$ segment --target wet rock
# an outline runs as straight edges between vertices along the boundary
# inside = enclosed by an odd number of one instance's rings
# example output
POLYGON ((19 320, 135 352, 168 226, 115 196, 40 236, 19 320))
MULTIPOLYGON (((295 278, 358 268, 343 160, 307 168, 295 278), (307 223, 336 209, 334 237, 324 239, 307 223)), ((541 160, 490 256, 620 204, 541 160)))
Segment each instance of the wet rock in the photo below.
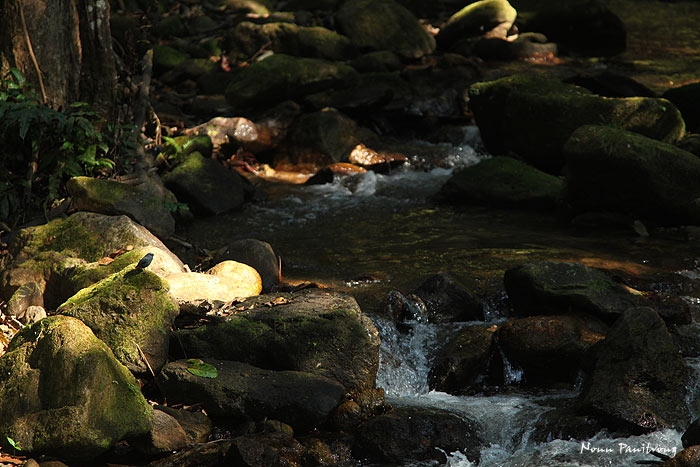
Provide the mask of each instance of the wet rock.
POLYGON ((258 272, 262 281, 262 292, 267 293, 280 284, 281 276, 280 259, 270 244, 256 239, 241 239, 230 242, 224 247, 216 251, 213 257, 213 262, 218 263, 227 260, 233 260, 250 266, 258 272))
POLYGON ((449 49, 453 45, 460 40, 484 36, 505 39, 517 16, 517 11, 511 6, 507 0, 481 0, 470 4, 451 16, 437 36, 437 40, 441 48, 449 49))
POLYGON ((223 359, 241 361, 263 368, 281 370, 296 370, 327 377, 338 381, 349 390, 354 389, 360 391, 374 387, 379 363, 379 340, 378 332, 369 318, 363 314, 354 298, 340 293, 309 289, 301 292, 290 294, 269 294, 249 298, 221 312, 225 320, 219 323, 211 323, 194 330, 179 330, 178 349, 181 341, 185 353, 190 357, 223 359))
POLYGON ((592 416, 579 414, 575 408, 568 407, 552 409, 541 415, 537 422, 532 434, 531 440, 537 443, 544 443, 549 442, 554 439, 571 440, 584 440, 589 439, 600 433, 604 428, 602 424, 592 416))
POLYGON ((513 75, 498 80, 473 84, 469 89, 470 106, 480 130, 483 142, 491 154, 498 155, 514 152, 525 162, 547 172, 559 175, 566 161, 561 149, 574 131, 582 125, 597 124, 602 120, 611 126, 635 132, 657 140, 673 144, 684 135, 684 124, 679 111, 666 100, 653 98, 603 98, 581 88, 553 79, 521 75, 513 75))
POLYGON ((355 49, 348 37, 320 26, 306 27, 291 23, 277 22, 259 25, 252 22, 241 22, 233 28, 226 41, 227 48, 235 54, 234 59, 239 57, 246 58, 253 56, 260 50, 264 48, 279 53, 295 56, 344 61, 355 55, 355 49))
POLYGON ((438 196, 451 202, 502 207, 509 207, 539 209, 551 209, 561 205, 564 191, 564 181, 557 177, 553 176, 512 158, 499 156, 483 160, 476 164, 455 172, 442 188, 438 196))
POLYGON ((180 273, 171 275, 167 278, 170 288, 170 292, 182 309, 191 310, 196 309, 200 301, 205 300, 209 302, 230 302, 235 300, 257 295, 262 291, 262 280, 255 269, 242 263, 229 260, 218 264, 207 273, 180 273))
POLYGON ((413 326, 420 323, 426 323, 428 319, 426 305, 419 296, 413 294, 405 295, 398 291, 392 291, 387 294, 387 300, 386 310, 392 317, 398 329, 403 332, 407 332, 413 326))
POLYGON ((355 45, 361 50, 388 50, 394 52, 407 59, 416 59, 433 52, 436 46, 434 38, 425 31, 415 16, 407 9, 393 0, 357 0, 352 2, 343 2, 335 13, 335 20, 339 31, 350 38, 355 45))
POLYGON ((168 334, 179 309, 169 291, 168 282, 148 270, 135 270, 133 266, 110 276, 90 287, 83 289, 65 302, 56 310, 60 314, 70 316, 80 319, 103 341, 110 347, 118 360, 132 371, 141 374, 157 371, 167 360, 169 340, 168 334))
POLYGON ((682 436, 682 443, 684 448, 696 445, 700 445, 700 419, 696 419, 687 427, 682 436))
POLYGON ((480 375, 485 374, 491 356, 494 349, 494 334, 496 330, 495 326, 476 325, 478 326, 468 326, 449 342, 439 353, 429 375, 429 384, 431 389, 446 392, 452 394, 463 394, 476 383, 480 375))
POLYGON ((193 445, 199 443, 203 443, 207 441, 212 432, 212 423, 210 419, 201 409, 197 410, 196 406, 189 409, 177 409, 172 407, 157 405, 154 408, 169 415, 175 419, 185 432, 187 439, 187 445, 193 445))
POLYGON ((210 442, 197 444, 186 448, 175 453, 165 458, 153 461, 148 464, 149 467, 216 467, 224 465, 224 461, 232 443, 231 439, 223 439, 210 442))
POLYGON ((238 173, 226 169, 213 159, 203 157, 200 153, 194 152, 172 170, 162 177, 167 187, 175 193, 180 202, 185 202, 193 212, 203 215, 216 215, 238 209, 243 205, 245 197, 244 181, 238 173))
POLYGON ((696 445, 682 450, 672 458, 665 461, 659 467, 692 467, 700 464, 700 446, 696 445))
POLYGON ((677 106, 681 113, 689 131, 695 133, 700 132, 700 111, 698 111, 700 104, 700 83, 692 83, 686 85, 673 88, 666 90, 662 95, 663 98, 667 99, 677 106))
POLYGON ((684 403, 688 381, 688 370, 677 346, 668 331, 663 321, 653 309, 640 307, 626 310, 610 329, 605 340, 595 347, 595 366, 585 383, 580 399, 582 412, 595 416, 610 429, 624 433, 637 435, 667 428, 686 426, 689 421, 688 409, 684 403))
POLYGON ((642 303, 641 297, 634 295, 610 278, 603 272, 578 263, 540 261, 526 264, 507 270, 504 275, 504 283, 506 291, 517 315, 532 315, 574 313, 591 314, 609 322, 613 321, 628 308, 638 306, 642 303))
POLYGON ((175 222, 170 209, 177 201, 174 195, 163 187, 162 182, 156 177, 152 177, 146 182, 135 185, 126 184, 111 180, 97 179, 90 177, 74 177, 67 182, 66 187, 68 193, 72 196, 74 205, 77 210, 93 212, 108 215, 126 215, 145 227, 161 239, 167 238, 175 232, 175 222))
POLYGON ((626 49, 626 29, 623 21, 608 8, 603 2, 596 0, 590 1, 569 2, 565 5, 555 3, 536 11, 534 15, 521 26, 522 30, 543 33, 557 44, 563 54, 579 56, 612 56, 618 54, 626 49))
POLYGON ((214 378, 207 378, 194 375, 188 371, 189 361, 183 360, 168 363, 158 377, 159 385, 164 394, 171 403, 200 403, 211 417, 232 424, 261 420, 266 418, 279 420, 294 427, 295 431, 306 432, 325 423, 330 414, 341 402, 345 394, 345 390, 342 385, 330 379, 308 373, 293 371, 277 371, 261 369, 244 363, 219 360, 207 359, 206 363, 213 365, 219 374, 214 378))
POLYGON ((227 101, 238 111, 257 107, 258 108, 273 105, 289 99, 298 99, 306 95, 332 88, 340 88, 350 85, 357 77, 357 72, 349 66, 338 62, 333 62, 310 58, 298 58, 283 54, 275 54, 263 60, 256 62, 236 73, 226 90, 227 101))
POLYGON ((78 212, 67 218, 56 219, 44 225, 23 229, 14 239, 8 249, 13 259, 2 273, 3 296, 9 298, 22 285, 34 282, 42 290, 45 309, 53 310, 79 290, 136 263, 148 252, 153 252, 155 256, 149 270, 163 276, 184 270, 184 265, 162 242, 145 228, 125 216, 108 216, 94 213, 78 212))
POLYGON ((523 370, 525 381, 529 384, 546 386, 558 382, 574 384, 587 357, 586 351, 605 337, 608 326, 596 319, 586 315, 561 315, 557 316, 535 316, 510 320, 498 329, 498 341, 509 361, 523 370))
POLYGON ((557 45, 548 41, 547 37, 542 34, 534 33, 524 33, 518 35, 516 39, 512 40, 508 40, 500 38, 482 38, 474 44, 473 52, 479 57, 485 60, 550 60, 556 57, 558 52, 557 45))
POLYGON ((0 383, 0 428, 3 434, 3 449, 11 450, 4 436, 9 437, 22 447, 23 452, 55 456, 60 458, 89 460, 103 453, 120 440, 145 434, 150 431, 152 409, 140 392, 137 382, 128 370, 115 359, 110 349, 79 320, 64 316, 52 316, 26 328, 15 336, 0 363, 4 377, 0 383))
MULTIPOLYGON (((629 77, 606 70, 607 71, 588 73, 581 73, 573 77, 566 80, 566 82, 583 87, 598 95, 608 97, 657 97, 656 93, 637 81, 629 77)), ((681 107, 674 103, 682 112, 681 107)))
POLYGON ((160 410, 153 410, 152 427, 150 434, 142 443, 134 443, 139 451, 151 456, 159 456, 169 454, 185 447, 189 444, 187 435, 182 427, 174 417, 160 410))
POLYGON ((475 422, 443 410, 415 407, 401 407, 388 414, 382 415, 369 420, 357 430, 353 448, 353 456, 376 462, 401 463, 412 461, 421 461, 434 460, 445 463, 446 459, 445 453, 460 451, 466 455, 470 461, 478 462, 482 441, 479 437, 479 428, 475 422))
POLYGON ((226 459, 226 465, 234 465, 244 467, 271 466, 287 466, 302 465, 304 447, 292 435, 283 433, 263 433, 263 434, 243 436, 234 439, 226 459))
POLYGON ((562 148, 567 161, 567 198, 579 210, 630 212, 645 219, 652 219, 660 223, 675 225, 696 224, 700 222, 700 188, 696 182, 700 174, 700 160, 695 156, 672 145, 663 143, 647 137, 606 126, 585 126, 576 130, 562 148))
POLYGON ((483 320, 483 311, 479 302, 455 276, 448 272, 440 272, 427 278, 413 293, 421 298, 426 307, 427 317, 429 321, 433 323, 460 322, 478 320, 483 320))
POLYGON ((298 157, 292 157, 292 163, 304 162, 309 151, 317 153, 323 161, 329 164, 336 162, 347 161, 349 156, 355 147, 362 142, 362 131, 354 121, 334 108, 326 108, 319 111, 302 115, 298 118, 290 129, 287 142, 297 148, 298 157))

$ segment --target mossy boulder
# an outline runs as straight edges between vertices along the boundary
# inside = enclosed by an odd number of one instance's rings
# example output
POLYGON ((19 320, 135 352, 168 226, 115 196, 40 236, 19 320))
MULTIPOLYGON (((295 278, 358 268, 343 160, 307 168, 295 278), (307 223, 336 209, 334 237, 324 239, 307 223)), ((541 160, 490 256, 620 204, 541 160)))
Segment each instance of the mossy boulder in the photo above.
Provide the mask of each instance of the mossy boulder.
POLYGON ((156 70, 163 71, 172 69, 187 60, 188 56, 187 54, 176 49, 165 45, 155 45, 153 48, 153 65, 156 70))
POLYGON ((700 158, 675 146, 617 128, 591 125, 582 127, 574 131, 562 149, 567 162, 566 175, 568 201, 579 210, 628 213, 660 223, 669 225, 700 224, 700 158))
POLYGON ((149 373, 149 365, 155 372, 164 365, 168 355, 169 331, 180 310, 169 292, 169 286, 167 282, 148 270, 136 269, 130 266, 77 293, 58 308, 58 313, 80 319, 102 340, 110 347, 118 360, 132 371, 142 374, 149 373))
POLYGON ((660 316, 651 308, 629 308, 610 329, 605 339, 595 347, 595 366, 586 381, 579 401, 582 412, 596 417, 611 430, 621 434, 637 435, 669 428, 685 428, 691 420, 686 403, 686 389, 690 383, 688 370, 677 345, 660 316))
POLYGON ((321 160, 330 164, 336 162, 347 161, 350 154, 357 145, 362 143, 362 132, 355 121, 333 108, 326 108, 316 112, 304 114, 296 119, 288 134, 288 141, 292 146, 291 152, 298 155, 292 159, 296 162, 305 162, 308 158, 308 154, 311 150, 318 155, 321 160))
POLYGON ((299 58, 283 54, 275 54, 265 59, 254 63, 234 75, 226 90, 226 99, 238 112, 257 107, 274 105, 286 100, 294 100, 313 93, 333 88, 340 88, 348 86, 357 79, 357 72, 351 67, 342 63, 312 58, 299 58))
POLYGON ((379 335, 371 320, 363 314, 355 300, 350 296, 334 292, 310 290, 292 294, 267 294, 249 298, 229 307, 228 315, 223 322, 214 322, 193 330, 179 330, 178 339, 188 357, 221 359, 245 362, 264 369, 301 371, 326 377, 339 381, 348 391, 374 388, 379 362, 379 335))
POLYGON ((355 55, 355 50, 349 38, 329 29, 320 26, 306 27, 290 23, 280 22, 268 23, 260 25, 252 22, 241 22, 232 30, 228 39, 229 43, 229 49, 245 57, 252 56, 265 46, 275 52, 294 56, 315 58, 331 60, 346 60, 355 55))
POLYGON ((44 454, 65 459, 89 460, 105 452, 121 440, 146 434, 151 428, 151 407, 141 393, 137 382, 129 370, 116 359, 109 348, 100 340, 79 320, 64 316, 51 316, 21 331, 12 341, 7 352, 0 360, 0 368, 4 376, 0 381, 0 430, 3 434, 0 443, 5 451, 12 451, 6 438, 10 438, 26 452, 35 455, 44 454))
POLYGON ((447 343, 437 356, 429 374, 429 384, 431 389, 452 394, 459 394, 466 393, 476 382, 479 376, 485 374, 494 348, 494 334, 497 329, 497 326, 473 325, 465 328, 456 336, 447 343))
POLYGON ((203 156, 198 152, 193 152, 170 172, 164 175, 163 179, 166 186, 174 192, 181 201, 187 203, 192 212, 203 216, 220 214, 241 208, 245 200, 245 188, 243 178, 236 172, 225 168, 215 160, 203 156))
POLYGON ((462 40, 483 36, 504 39, 514 23, 517 16, 517 10, 506 0, 482 0, 471 3, 452 15, 440 31, 437 37, 438 44, 443 48, 449 49, 453 45, 462 40))
POLYGON ((517 266, 506 271, 504 275, 504 286, 516 315, 556 315, 568 313, 581 313, 594 315, 609 323, 613 322, 628 308, 641 305, 643 297, 633 294, 602 271, 588 267, 581 263, 546 261, 538 261, 517 266))
POLYGON ((691 132, 696 133, 700 132, 700 83, 692 83, 686 85, 673 88, 666 90, 662 95, 663 98, 667 99, 677 106, 682 114, 688 128, 691 132))
POLYGON ((201 404, 208 414, 216 420, 224 421, 228 424, 235 424, 266 419, 279 420, 292 426, 296 431, 307 432, 314 428, 320 428, 334 409, 341 403, 345 395, 345 388, 335 380, 308 373, 295 371, 276 371, 257 368, 248 364, 239 362, 207 359, 203 362, 216 368, 216 377, 211 378, 193 375, 188 369, 192 366, 191 360, 179 360, 166 365, 158 378, 159 385, 170 403, 201 404))
POLYGON ((590 315, 579 314, 574 315, 533 316, 509 320, 499 328, 497 336, 498 341, 506 357, 510 363, 523 370, 523 382, 529 385, 547 386, 559 383, 574 385, 583 367, 587 365, 587 351, 604 338, 609 326, 590 315))
POLYGON ((163 276, 184 270, 183 263, 156 237, 145 228, 126 216, 110 216, 80 211, 66 218, 58 218, 44 225, 26 228, 19 232, 9 246, 11 258, 2 274, 2 293, 6 301, 23 284, 34 282, 42 289, 45 308, 53 310, 77 291, 76 287, 84 287, 92 280, 96 282, 129 263, 135 263, 147 252, 155 253, 154 261, 150 269, 163 276), (131 246, 136 251, 123 258, 118 258, 113 266, 101 266, 105 261, 125 251, 131 246), (73 274, 80 276, 73 284, 70 279, 73 274), (86 269, 93 269, 89 274, 86 269))
POLYGON ((435 39, 425 31, 416 17, 407 9, 393 0, 356 0, 349 2, 343 2, 335 14, 336 23, 340 32, 349 37, 360 50, 387 50, 392 51, 407 59, 416 59, 433 52, 436 47, 435 39))
POLYGON ((493 81, 476 83, 469 88, 470 105, 484 143, 491 154, 502 155, 513 153, 527 163, 547 172, 558 175, 566 162, 561 150, 573 132, 583 124, 605 124, 641 134, 654 139, 672 144, 680 140, 686 131, 679 110, 667 100, 647 97, 623 98, 604 98, 593 94, 587 90, 553 79, 522 75, 513 75, 493 81))
POLYGON ((548 174, 522 162, 509 157, 500 156, 487 159, 454 173, 442 188, 440 192, 441 197, 452 202, 503 207, 531 208, 550 209, 562 204, 564 190, 564 181, 558 177, 548 174))

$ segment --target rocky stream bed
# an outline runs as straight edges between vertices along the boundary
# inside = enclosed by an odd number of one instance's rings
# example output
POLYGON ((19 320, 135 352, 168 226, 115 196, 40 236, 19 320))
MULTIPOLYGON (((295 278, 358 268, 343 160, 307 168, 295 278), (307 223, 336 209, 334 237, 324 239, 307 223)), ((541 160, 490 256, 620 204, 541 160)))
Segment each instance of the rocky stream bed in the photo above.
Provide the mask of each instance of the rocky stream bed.
POLYGON ((112 1, 112 29, 123 74, 146 67, 151 109, 144 142, 153 164, 146 183, 121 173, 107 179, 71 178, 64 216, 10 233, 2 260, 3 314, 0 371, 0 465, 294 466, 409 465, 556 466, 632 465, 655 461, 664 466, 696 466, 700 455, 697 419, 700 296, 697 248, 700 220, 699 108, 697 2, 568 2, 487 0, 467 6, 458 2, 382 1, 267 2, 218 0, 203 2, 112 1))

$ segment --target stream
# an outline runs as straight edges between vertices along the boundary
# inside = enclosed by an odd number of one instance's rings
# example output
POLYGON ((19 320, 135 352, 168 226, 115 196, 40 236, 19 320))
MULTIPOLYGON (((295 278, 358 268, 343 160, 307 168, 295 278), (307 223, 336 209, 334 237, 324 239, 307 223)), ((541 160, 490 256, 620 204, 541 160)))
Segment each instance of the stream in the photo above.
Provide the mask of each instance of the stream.
MULTIPOLYGON (((680 229, 651 230, 651 236, 641 236, 628 224, 603 229, 577 226, 555 214, 448 205, 435 202, 433 197, 455 168, 467 166, 489 156, 479 150, 478 131, 465 127, 463 144, 450 146, 416 142, 410 157, 411 163, 386 175, 369 172, 345 178, 326 185, 306 186, 258 182, 268 199, 260 203, 248 203, 242 212, 197 220, 185 226, 179 234, 205 249, 217 249, 233 239, 253 237, 270 243, 282 259, 284 280, 291 283, 312 282, 350 293, 373 320, 382 338, 381 362, 377 386, 385 388, 389 404, 431 406, 466 414, 480 422, 487 444, 482 450, 480 466, 528 467, 535 466, 635 466, 640 461, 655 461, 652 450, 672 456, 681 449, 681 432, 666 430, 631 438, 612 438, 603 432, 588 440, 558 440, 537 444, 529 436, 539 417, 551 408, 577 396, 579 388, 534 391, 517 386, 522 376, 518 369, 505 365, 505 379, 512 385, 492 394, 457 397, 428 389, 428 372, 438 347, 459 327, 419 323, 408 333, 399 333, 384 309, 384 299, 390 290, 410 293, 430 275, 449 270, 485 305, 487 321, 498 323, 507 304, 502 279, 505 270, 537 259, 578 261, 626 277, 633 277, 659 288, 675 288, 673 277, 698 278, 698 256, 688 231, 680 229)), ((460 452, 448 453, 447 466, 476 466, 460 452)), ((687 401, 678 401, 694 407, 696 388, 690 388, 687 401)), ((687 360, 694 374, 700 373, 699 362, 687 360)))

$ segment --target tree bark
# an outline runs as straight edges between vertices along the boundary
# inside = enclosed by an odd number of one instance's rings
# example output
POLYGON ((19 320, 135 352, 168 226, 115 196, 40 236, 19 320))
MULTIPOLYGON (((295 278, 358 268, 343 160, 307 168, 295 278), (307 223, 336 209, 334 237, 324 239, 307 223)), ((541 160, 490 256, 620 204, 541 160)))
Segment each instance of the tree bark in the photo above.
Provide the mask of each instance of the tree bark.
POLYGON ((56 108, 63 107, 77 101, 87 102, 93 105, 93 109, 108 119, 115 115, 116 71, 115 58, 112 46, 109 18, 109 2, 105 0, 0 0, 0 70, 4 74, 12 67, 19 69, 46 103, 56 108))

